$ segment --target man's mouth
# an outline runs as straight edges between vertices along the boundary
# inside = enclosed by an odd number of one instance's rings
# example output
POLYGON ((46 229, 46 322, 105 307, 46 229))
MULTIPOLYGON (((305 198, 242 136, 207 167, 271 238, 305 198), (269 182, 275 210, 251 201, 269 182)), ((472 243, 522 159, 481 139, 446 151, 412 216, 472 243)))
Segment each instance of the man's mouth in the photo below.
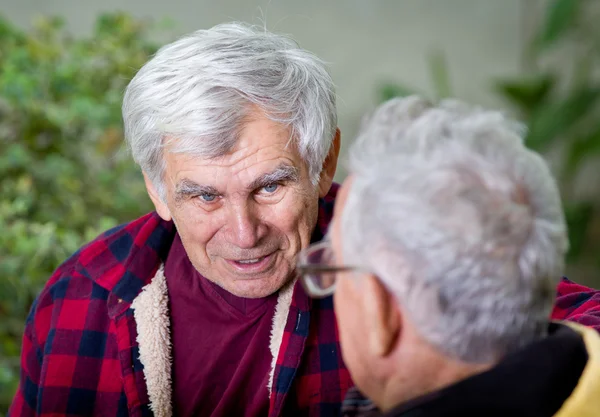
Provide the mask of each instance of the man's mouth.
POLYGON ((260 257, 254 258, 231 260, 226 260, 227 264, 234 268, 238 272, 250 274, 262 273, 269 269, 272 265, 276 257, 274 251, 273 253, 260 257))
POLYGON ((247 260, 243 260, 235 261, 241 264, 252 264, 257 263, 264 259, 266 257, 263 257, 254 259, 247 260))

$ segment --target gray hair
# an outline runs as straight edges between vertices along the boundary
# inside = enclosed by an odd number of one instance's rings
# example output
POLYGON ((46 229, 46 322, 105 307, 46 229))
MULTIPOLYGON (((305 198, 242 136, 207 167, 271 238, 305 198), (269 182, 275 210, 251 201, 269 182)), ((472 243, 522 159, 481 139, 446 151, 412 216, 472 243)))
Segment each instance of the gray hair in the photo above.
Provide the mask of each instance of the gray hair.
POLYGON ((428 342, 446 354, 470 362, 485 362, 496 359, 529 343, 545 334, 555 294, 555 287, 563 271, 568 242, 559 192, 547 165, 539 155, 527 149, 523 143, 524 128, 498 112, 471 107, 457 101, 444 101, 436 106, 414 96, 402 99, 394 99, 380 106, 365 125, 350 152, 350 170, 354 178, 341 219, 344 257, 374 272, 391 291, 428 342))
POLYGON ((313 184, 317 183, 322 166, 331 145, 337 124, 334 84, 323 62, 312 54, 302 49, 292 40, 284 36, 271 33, 264 29, 239 23, 228 23, 192 33, 160 49, 155 56, 140 69, 127 88, 122 107, 125 135, 133 157, 164 197, 162 177, 164 166, 162 151, 169 144, 169 151, 211 158, 223 155, 235 146, 244 123, 257 107, 273 120, 291 127, 291 137, 307 165, 313 184))

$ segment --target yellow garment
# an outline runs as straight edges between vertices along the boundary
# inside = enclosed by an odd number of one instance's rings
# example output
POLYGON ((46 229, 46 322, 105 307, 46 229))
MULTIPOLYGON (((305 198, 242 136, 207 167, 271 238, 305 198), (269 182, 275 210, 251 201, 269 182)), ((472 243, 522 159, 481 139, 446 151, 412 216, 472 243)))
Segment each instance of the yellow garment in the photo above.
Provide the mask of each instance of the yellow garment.
POLYGON ((554 417, 600 417, 600 336, 595 330, 573 323, 561 322, 567 325, 582 335, 588 355, 588 360, 577 385, 569 397, 563 404, 554 417))

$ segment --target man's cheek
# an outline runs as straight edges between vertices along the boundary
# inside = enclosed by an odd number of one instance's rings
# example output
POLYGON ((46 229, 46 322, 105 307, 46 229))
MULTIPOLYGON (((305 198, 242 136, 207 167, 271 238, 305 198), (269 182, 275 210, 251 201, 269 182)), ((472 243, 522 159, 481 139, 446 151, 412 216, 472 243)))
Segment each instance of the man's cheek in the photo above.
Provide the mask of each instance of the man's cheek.
POLYGON ((291 205, 280 205, 282 206, 274 207, 266 212, 262 217, 263 222, 268 225, 270 229, 276 229, 285 234, 294 233, 301 227, 301 221, 303 213, 295 207, 291 205))

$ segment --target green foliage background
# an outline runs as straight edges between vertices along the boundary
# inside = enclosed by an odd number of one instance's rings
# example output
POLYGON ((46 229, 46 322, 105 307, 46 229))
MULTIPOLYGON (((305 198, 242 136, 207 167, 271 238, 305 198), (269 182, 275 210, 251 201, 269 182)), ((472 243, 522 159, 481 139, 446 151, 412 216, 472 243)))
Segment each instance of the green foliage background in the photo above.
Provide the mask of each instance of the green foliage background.
MULTIPOLYGON (((528 132, 525 141, 527 146, 545 155, 553 155, 551 165, 559 184, 569 231, 570 248, 567 258, 567 274, 576 281, 596 288, 600 287, 600 29, 600 8, 595 0, 548 0, 540 24, 535 29, 533 38, 525 47, 526 66, 522 75, 509 79, 490 79, 490 88, 502 98, 512 112, 527 124, 528 132), (580 191, 587 188, 587 192, 580 191)), ((442 51, 433 51, 429 56, 430 77, 435 100, 452 96, 451 73, 442 51)), ((381 101, 414 93, 412 89, 396 82, 390 82, 380 85, 379 96, 381 101)))
POLYGON ((122 92, 133 75, 157 48, 149 39, 153 27, 124 14, 103 15, 98 19, 91 37, 74 39, 68 35, 60 19, 42 19, 36 22, 32 30, 25 32, 0 19, 0 311, 0 416, 5 415, 18 381, 20 344, 25 317, 33 300, 54 269, 84 243, 109 227, 134 218, 151 209, 139 172, 123 149, 121 111, 122 92))
MULTIPOLYGON (((33 300, 54 269, 85 242, 112 226, 132 219, 151 209, 139 172, 123 149, 123 135, 120 108, 123 90, 133 75, 157 48, 151 40, 159 28, 121 13, 101 15, 91 36, 83 38, 69 37, 60 19, 41 19, 28 31, 20 30, 0 17, 0 417, 5 415, 18 382, 20 341, 25 319, 33 300)), ((582 197, 573 192, 582 175, 582 165, 600 158, 600 84, 597 75, 600 53, 600 26, 586 14, 586 4, 594 0, 554 0, 548 2, 546 16, 528 50, 532 64, 522 76, 508 80, 493 80, 491 86, 530 127, 527 145, 544 152, 559 146, 562 158, 556 171, 563 195, 570 229, 571 248, 568 261, 576 281, 600 287, 600 258, 596 255, 600 244, 600 194, 582 197), (539 64, 552 48, 569 43, 577 42, 578 48, 568 48, 568 58, 573 70, 566 74, 558 67, 539 64)), ((450 75, 442 52, 430 55, 431 77, 437 99, 451 95, 450 75)), ((381 100, 413 91, 394 83, 387 83, 378 91, 381 100)))

